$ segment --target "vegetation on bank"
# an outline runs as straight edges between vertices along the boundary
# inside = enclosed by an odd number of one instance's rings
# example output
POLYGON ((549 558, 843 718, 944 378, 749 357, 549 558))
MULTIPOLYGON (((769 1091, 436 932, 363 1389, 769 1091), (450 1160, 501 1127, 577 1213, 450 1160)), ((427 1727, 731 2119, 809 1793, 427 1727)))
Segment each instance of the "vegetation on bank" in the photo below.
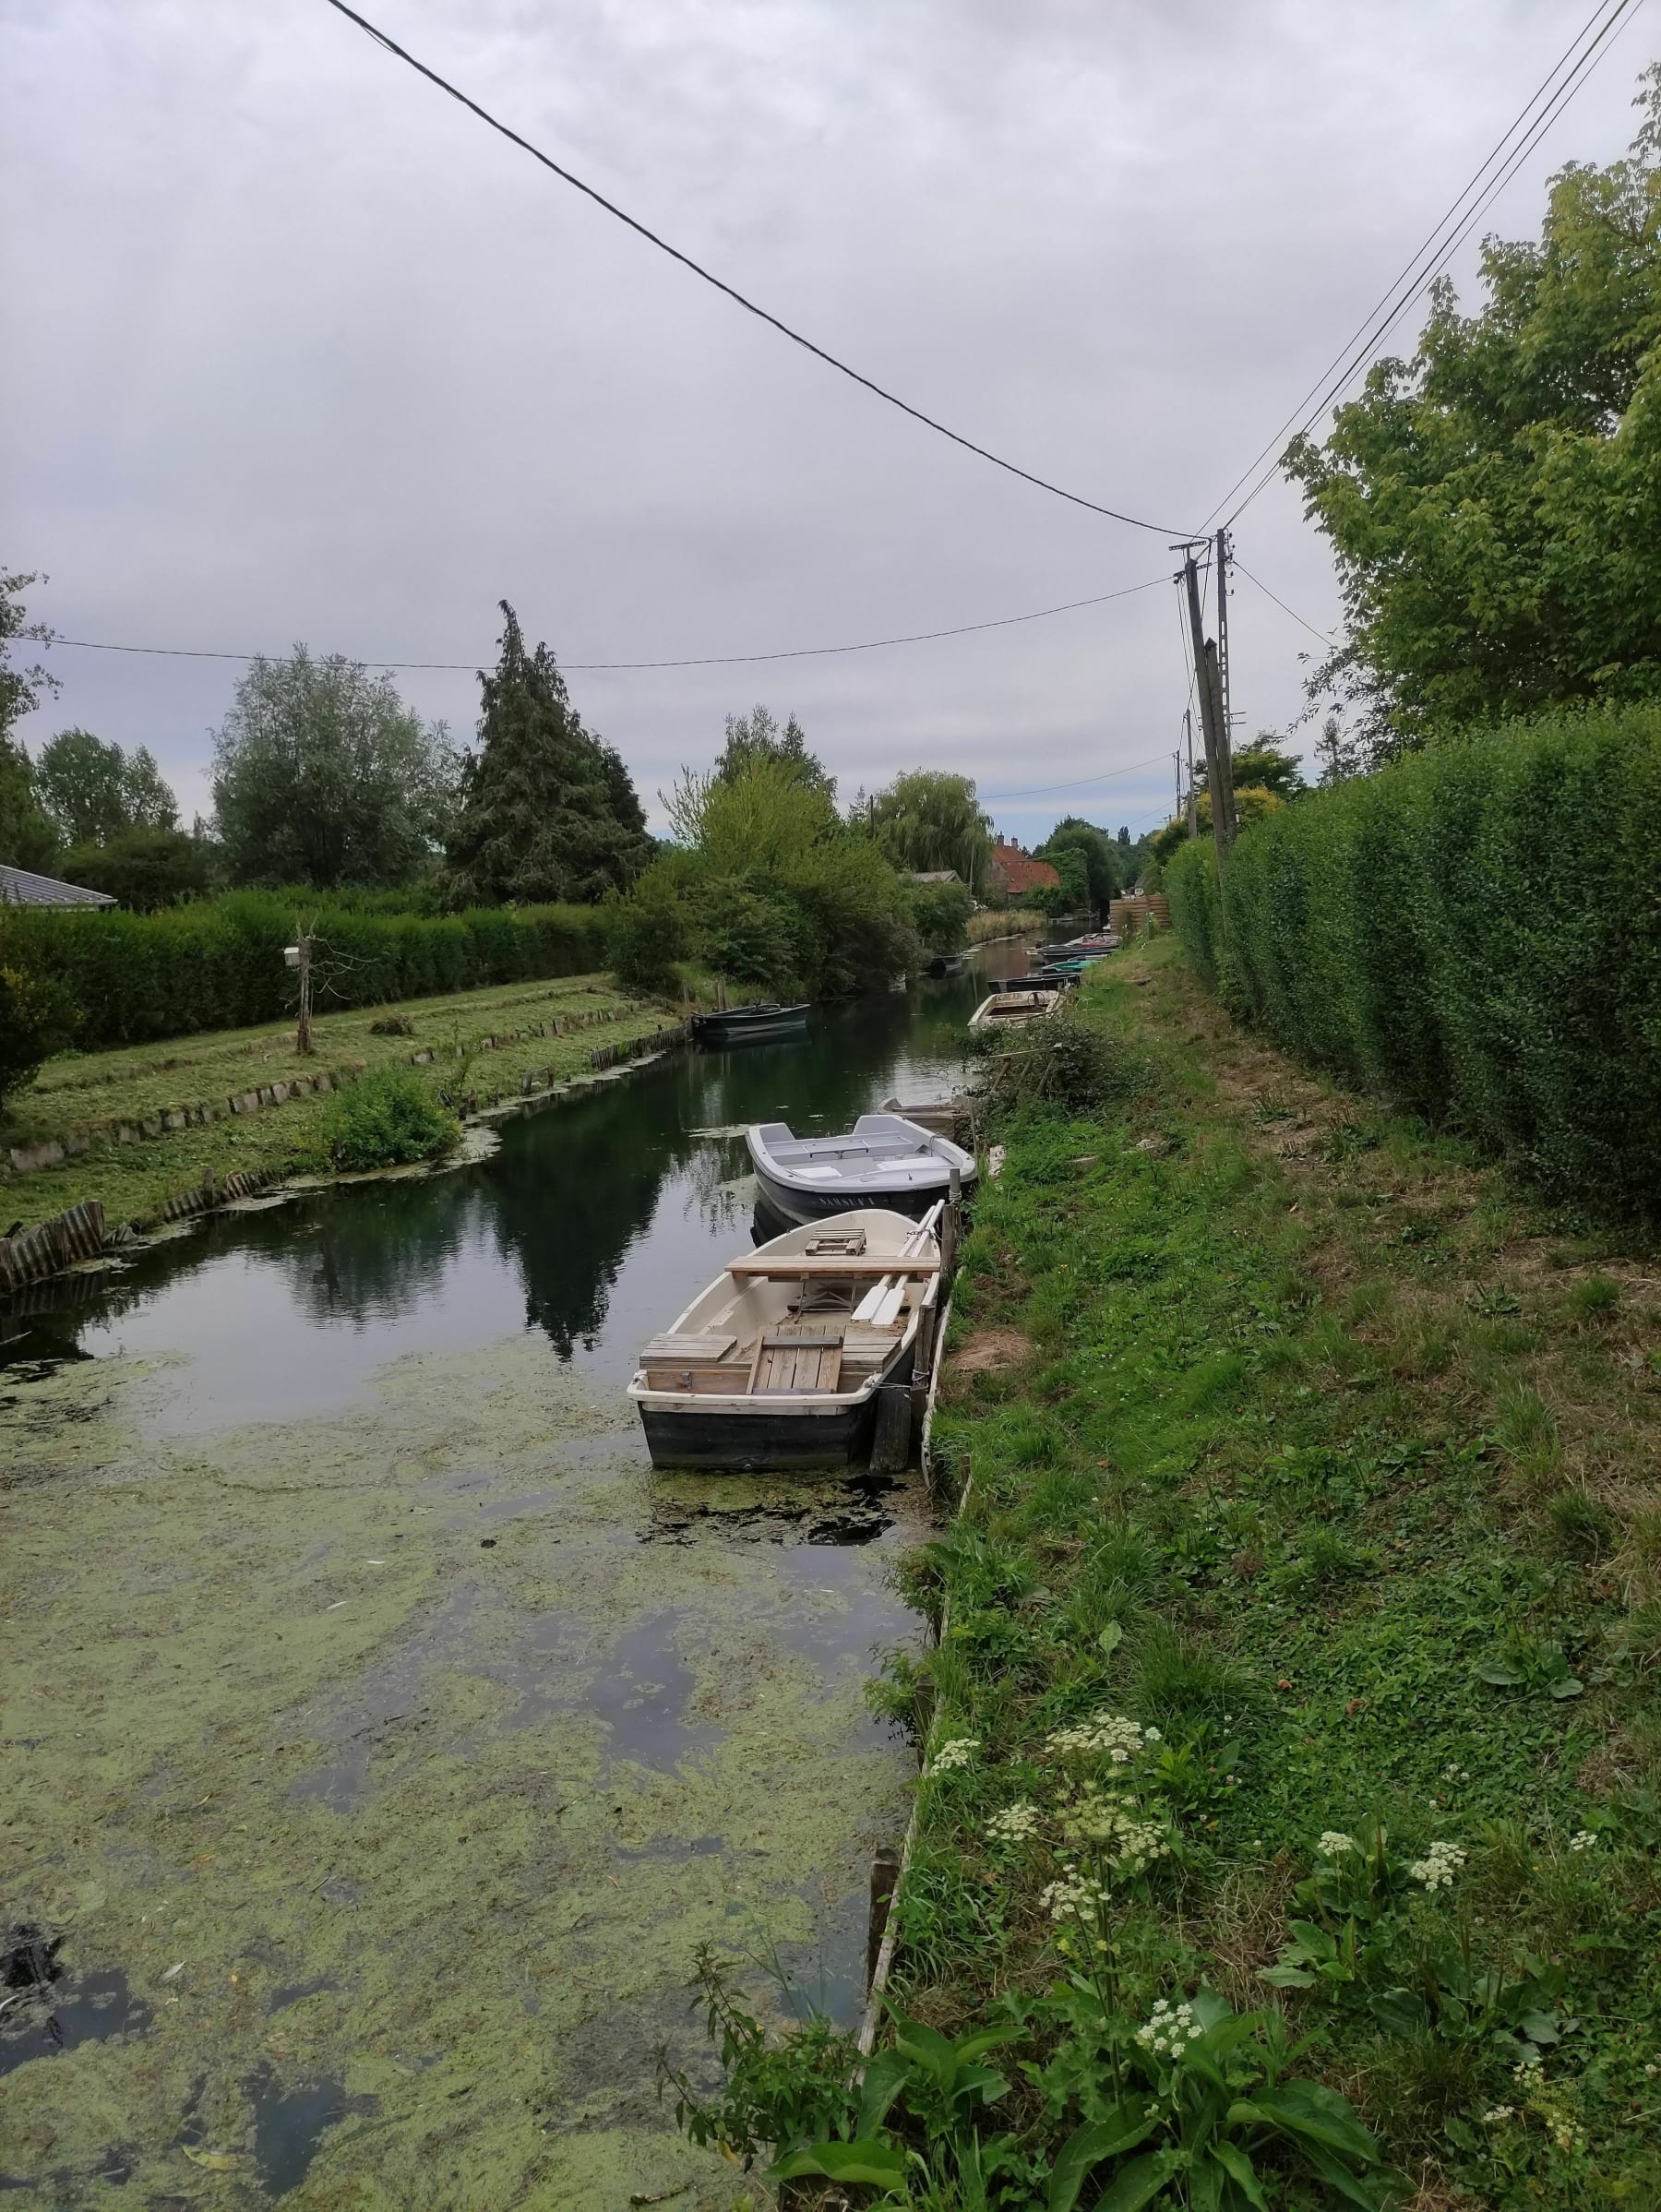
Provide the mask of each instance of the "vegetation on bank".
POLYGON ((19 970, 59 993, 66 1010, 64 1044, 88 1050, 293 1018, 297 1003, 295 977, 283 960, 303 919, 317 939, 314 973, 317 1008, 357 1007, 532 979, 590 974, 606 964, 606 920, 598 907, 477 908, 445 915, 368 909, 361 903, 245 891, 143 915, 102 909, 83 913, 19 907, 0 909, 0 964, 19 970))
POLYGON ((960 1277, 938 1453, 972 1480, 957 1518, 909 1564, 905 1587, 944 1631, 936 1649, 890 1660, 878 1703, 916 1728, 928 1752, 886 2029, 862 2086, 843 2087, 851 2050, 820 2027, 783 2042, 748 2034, 732 1978, 716 1976, 730 2067, 726 2094, 689 2116, 744 2153, 778 2144, 787 2200, 945 2207, 1437 2206, 1558 2211, 1652 2202, 1661 2189, 1661 1998, 1652 1968, 1661 1921, 1661 1713, 1655 1697, 1661 1573, 1652 1489, 1661 1425, 1661 1317, 1649 1253, 1534 1212, 1450 1141, 1314 1082, 1222 1016, 1165 943, 1093 977, 1082 995, 1097 1100, 1011 1111, 1005 1174, 981 1193, 960 1277))
POLYGON ((593 1049, 652 1034, 675 1017, 668 1009, 625 997, 603 975, 592 975, 323 1014, 315 1026, 313 1057, 296 1054, 293 1024, 194 1036, 172 1045, 50 1059, 4 1130, 7 1147, 76 1142, 69 1158, 23 1173, 0 1173, 5 1222, 34 1223, 88 1199, 100 1199, 109 1222, 151 1221, 171 1197, 242 1171, 274 1177, 374 1163, 331 1159, 327 1130, 334 1124, 330 1094, 316 1094, 202 1124, 185 1122, 183 1109, 321 1072, 348 1083, 384 1072, 411 1077, 441 1112, 440 1091, 458 1100, 516 1094, 526 1073, 561 1080, 586 1070, 593 1049), (431 1052, 432 1061, 412 1070, 411 1055, 431 1052), (139 1132, 135 1142, 117 1138, 119 1124, 139 1132))
POLYGON ((1661 707, 1648 705, 1520 720, 1440 745, 1277 811, 1241 837, 1230 858, 1222 899, 1210 840, 1184 847, 1165 871, 1174 923, 1195 966, 1227 1005, 1307 1062, 1516 1158, 1552 1190, 1621 1208, 1654 1211, 1656 1131, 1661 1128, 1661 925, 1654 826, 1661 801, 1661 707))

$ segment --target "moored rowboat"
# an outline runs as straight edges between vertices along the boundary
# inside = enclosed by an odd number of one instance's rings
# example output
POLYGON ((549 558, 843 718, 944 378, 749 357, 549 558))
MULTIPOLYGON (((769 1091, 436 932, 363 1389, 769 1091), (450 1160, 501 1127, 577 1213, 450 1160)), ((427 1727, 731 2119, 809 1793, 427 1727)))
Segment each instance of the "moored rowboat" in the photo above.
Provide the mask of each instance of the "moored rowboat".
POLYGON ((949 1191, 954 1173, 962 1193, 973 1187, 977 1172, 974 1156, 950 1140, 892 1112, 861 1115, 851 1132, 797 1139, 784 1122, 753 1125, 745 1133, 761 1195, 785 1221, 806 1222, 871 1206, 886 1206, 917 1214, 949 1191))
POLYGON ((1027 989, 997 991, 982 1001, 970 1018, 969 1028, 978 1030, 1017 1026, 1052 1015, 1060 1003, 1060 989, 1027 989))
POLYGON ((884 1208, 840 1214, 833 1232, 816 1223, 801 1226, 732 1261, 665 1332, 646 1344, 627 1393, 638 1407, 654 1466, 745 1471, 834 1466, 863 1456, 869 1445, 880 1388, 909 1380, 922 1316, 938 1302, 941 1261, 938 1207, 921 1224, 884 1208))

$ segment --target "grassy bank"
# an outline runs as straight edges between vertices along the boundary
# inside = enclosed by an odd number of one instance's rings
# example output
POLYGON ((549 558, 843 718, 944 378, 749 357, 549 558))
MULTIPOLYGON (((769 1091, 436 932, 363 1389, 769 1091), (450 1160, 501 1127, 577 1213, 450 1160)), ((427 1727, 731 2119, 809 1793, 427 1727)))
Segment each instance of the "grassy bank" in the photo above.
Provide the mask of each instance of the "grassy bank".
MULTIPOLYGON (((1661 1986, 1655 1973, 1661 1804, 1660 1265, 1532 1207, 1454 1146, 1306 1076, 1226 1021, 1165 943, 1092 979, 1083 1016, 1114 1042, 1117 1096, 1079 1120, 1033 1112, 1007 1128, 1008 1170, 981 1195, 960 1282, 939 1449, 973 1479, 962 1513, 909 1567, 909 1590, 948 1629, 926 1662, 890 1662, 880 1700, 926 1729, 929 1752, 891 1997, 905 2018, 858 2107, 830 2096, 795 2134, 863 2138, 862 2198, 933 2206, 1414 2206, 1598 2207, 1661 2202, 1661 1986)), ((857 2175, 845 2144, 784 2170, 857 2175)))
POLYGON ((486 1035, 501 1041, 471 1060, 464 1086, 484 1095, 518 1091, 524 1071, 551 1069, 560 1077, 585 1070, 594 1046, 651 1034, 675 1017, 663 1008, 622 996, 604 975, 496 986, 477 991, 321 1014, 315 1025, 312 1057, 296 1054, 293 1022, 206 1034, 151 1046, 61 1057, 47 1063, 32 1088, 13 1100, 0 1134, 5 1148, 90 1140, 59 1165, 0 1177, 0 1206, 6 1222, 32 1223, 90 1198, 102 1201, 110 1222, 148 1218, 173 1194, 199 1184, 209 1169, 221 1178, 237 1172, 277 1173, 306 1162, 328 1096, 312 1095, 198 1126, 167 1129, 134 1142, 118 1141, 109 1125, 151 1126, 191 1106, 324 1071, 347 1080, 373 1069, 407 1064, 412 1053, 433 1051, 428 1077, 455 1084, 458 1046, 465 1054, 486 1035), (376 1034, 372 1026, 402 1015, 410 1023, 406 1034, 376 1034))

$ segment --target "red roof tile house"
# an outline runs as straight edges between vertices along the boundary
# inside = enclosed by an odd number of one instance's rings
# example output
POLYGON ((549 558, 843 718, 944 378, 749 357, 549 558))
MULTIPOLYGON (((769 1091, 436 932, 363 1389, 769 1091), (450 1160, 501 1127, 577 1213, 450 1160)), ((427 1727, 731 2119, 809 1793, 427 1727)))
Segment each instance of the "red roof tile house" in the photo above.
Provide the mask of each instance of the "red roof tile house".
POLYGON ((1006 897, 1016 898, 1042 888, 1058 887, 1060 880, 1058 871, 1050 863, 1032 856, 1017 843, 999 842, 994 845, 989 861, 989 871, 992 882, 1006 897))

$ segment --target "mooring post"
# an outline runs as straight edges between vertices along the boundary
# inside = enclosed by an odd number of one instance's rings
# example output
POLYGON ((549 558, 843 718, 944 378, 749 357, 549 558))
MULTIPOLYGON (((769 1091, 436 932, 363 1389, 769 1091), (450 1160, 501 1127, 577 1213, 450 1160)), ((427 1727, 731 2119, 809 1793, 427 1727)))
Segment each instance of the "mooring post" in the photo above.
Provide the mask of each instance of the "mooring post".
POLYGON ((891 1846, 886 1845, 878 1847, 873 1859, 870 1874, 866 1987, 868 1994, 873 1985, 901 1864, 900 1853, 891 1846))

